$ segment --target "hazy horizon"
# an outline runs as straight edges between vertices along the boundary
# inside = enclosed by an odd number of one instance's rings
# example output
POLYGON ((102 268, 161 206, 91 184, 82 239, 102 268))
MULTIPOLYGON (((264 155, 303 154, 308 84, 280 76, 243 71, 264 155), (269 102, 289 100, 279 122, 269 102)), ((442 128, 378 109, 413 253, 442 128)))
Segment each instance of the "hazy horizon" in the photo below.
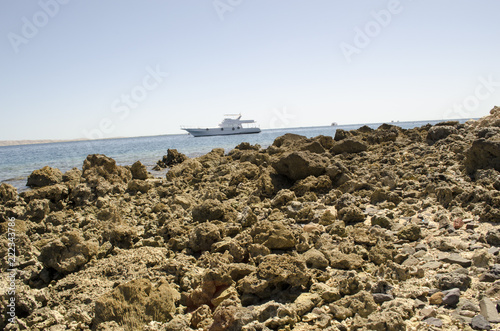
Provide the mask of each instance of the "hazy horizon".
POLYGON ((316 1, 212 0, 203 2, 185 1, 142 2, 127 0, 96 1, 41 0, 34 2, 0 2, 0 28, 4 37, 0 43, 3 60, 0 65, 2 75, 0 104, 2 125, 0 140, 59 140, 151 136, 183 133, 181 126, 216 126, 226 113, 241 113, 244 119, 255 119, 262 129, 326 126, 333 122, 351 124, 479 118, 500 102, 500 70, 497 59, 500 49, 496 40, 500 27, 494 24, 500 5, 499 1, 487 0, 476 3, 464 0, 423 1, 401 0, 316 1))

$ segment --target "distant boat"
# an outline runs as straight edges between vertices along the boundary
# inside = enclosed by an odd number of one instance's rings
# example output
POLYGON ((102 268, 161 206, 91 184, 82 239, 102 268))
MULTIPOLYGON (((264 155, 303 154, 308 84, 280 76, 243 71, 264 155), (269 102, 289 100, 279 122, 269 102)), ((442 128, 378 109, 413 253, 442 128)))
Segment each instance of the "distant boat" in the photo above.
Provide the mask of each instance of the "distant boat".
POLYGON ((339 124, 336 122, 332 122, 331 126, 336 126, 339 124))
POLYGON ((227 114, 223 121, 219 124, 217 128, 191 128, 181 127, 181 129, 186 131, 195 137, 208 136, 230 135, 243 134, 248 134, 259 133, 261 132, 260 128, 255 125, 250 127, 249 124, 253 124, 256 122, 253 120, 241 120, 242 114, 227 114))

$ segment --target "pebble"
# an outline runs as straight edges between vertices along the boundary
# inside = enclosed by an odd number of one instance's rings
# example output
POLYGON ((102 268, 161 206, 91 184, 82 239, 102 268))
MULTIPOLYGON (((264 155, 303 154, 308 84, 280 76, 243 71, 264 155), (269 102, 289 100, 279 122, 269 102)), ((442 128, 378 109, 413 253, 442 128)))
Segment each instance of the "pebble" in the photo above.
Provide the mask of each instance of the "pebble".
POLYGON ((442 303, 449 306, 455 306, 458 304, 460 297, 460 291, 457 287, 453 289, 442 292, 444 293, 444 296, 442 300, 442 303))
POLYGON ((376 303, 382 303, 384 302, 393 300, 394 298, 391 294, 379 293, 373 293, 372 295, 375 302, 376 303))
POLYGON ((426 307, 421 310, 420 313, 422 315, 423 319, 426 319, 432 317, 436 317, 437 315, 437 313, 435 309, 431 307, 426 307))
POLYGON ((464 221, 460 218, 456 218, 453 223, 453 227, 458 230, 459 229, 464 225, 464 221))
POLYGON ((489 322, 496 323, 500 323, 500 316, 498 313, 496 305, 492 300, 486 297, 482 299, 481 299, 479 303, 480 307, 480 314, 484 316, 489 322))
POLYGON ((480 274, 479 281, 482 282, 487 282, 491 283, 495 281, 499 278, 498 276, 488 272, 489 273, 485 273, 481 275, 480 274))
POLYGON ((472 265, 472 261, 470 259, 466 259, 461 256, 462 255, 455 253, 451 253, 453 254, 445 255, 439 258, 439 260, 444 262, 447 263, 453 264, 457 264, 465 268, 467 268, 471 266, 472 265))
POLYGON ((425 307, 426 305, 426 303, 418 299, 415 299, 414 303, 414 307, 418 309, 421 309, 425 307))
POLYGON ((472 318, 471 325, 471 327, 475 330, 491 330, 492 328, 490 324, 487 319, 483 316, 479 314, 472 318))
POLYGON ((441 319, 433 317, 431 317, 424 320, 424 321, 426 324, 438 327, 442 327, 443 325, 443 321, 441 319))
POLYGON ((423 269, 428 269, 433 270, 441 268, 441 267, 443 264, 443 263, 436 261, 431 261, 433 262, 428 262, 423 265, 422 266, 423 269))
POLYGON ((493 254, 491 255, 496 255, 500 252, 500 248, 498 247, 492 246, 494 247, 492 247, 488 249, 488 253, 493 254))
POLYGON ((441 305, 443 300, 444 294, 443 292, 437 292, 432 295, 431 295, 429 299, 429 303, 432 305, 441 305))

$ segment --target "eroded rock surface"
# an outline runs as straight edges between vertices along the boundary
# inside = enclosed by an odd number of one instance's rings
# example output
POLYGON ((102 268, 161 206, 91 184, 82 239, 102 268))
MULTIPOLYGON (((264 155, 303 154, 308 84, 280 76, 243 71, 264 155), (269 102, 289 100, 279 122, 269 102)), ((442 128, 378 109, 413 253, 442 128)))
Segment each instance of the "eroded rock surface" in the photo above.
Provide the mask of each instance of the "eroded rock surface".
MULTIPOLYGON (((447 122, 407 130, 385 124, 375 129, 366 126, 352 131, 337 130, 335 137, 321 136, 310 138, 290 133, 278 138, 268 147, 243 143, 228 152, 218 148, 202 156, 190 159, 171 149, 162 162, 170 168, 164 178, 154 178, 140 162, 124 167, 105 155, 89 155, 81 168, 62 173, 48 166, 33 172, 30 181, 34 189, 19 194, 10 184, 0 184, 0 228, 7 233, 10 219, 15 219, 17 271, 16 309, 21 330, 330 330, 426 330, 434 327, 448 330, 493 329, 500 325, 496 305, 500 297, 500 175, 498 143, 500 139, 500 111, 496 106, 488 117, 467 123, 447 122)), ((5 308, 9 301, 8 265, 9 240, 0 237, 0 255, 3 269, 0 290, 0 328, 8 328, 5 308)))

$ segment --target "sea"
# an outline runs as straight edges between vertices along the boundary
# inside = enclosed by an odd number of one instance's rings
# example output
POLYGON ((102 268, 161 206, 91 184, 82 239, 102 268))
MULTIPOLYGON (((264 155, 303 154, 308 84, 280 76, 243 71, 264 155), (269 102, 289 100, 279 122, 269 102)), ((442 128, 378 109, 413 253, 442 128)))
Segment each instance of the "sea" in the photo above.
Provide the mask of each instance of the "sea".
MULTIPOLYGON (((114 159, 118 165, 131 165, 138 160, 142 162, 155 177, 163 177, 168 170, 156 171, 151 170, 163 156, 167 154, 167 149, 176 149, 189 157, 196 157, 207 153, 216 148, 224 148, 226 154, 243 141, 253 145, 258 144, 263 148, 270 146, 276 138, 287 133, 299 134, 311 138, 319 135, 334 136, 337 129, 352 130, 365 125, 375 129, 383 123, 371 123, 369 124, 360 124, 329 126, 289 128, 265 129, 260 133, 224 136, 196 137, 186 134, 150 136, 139 137, 77 141, 24 145, 6 146, 0 146, 0 183, 8 183, 17 188, 19 192, 29 189, 26 185, 28 176, 35 170, 47 165, 59 169, 64 172, 75 167, 81 169, 85 158, 90 154, 103 154, 114 159)), ((396 122, 388 123, 407 129, 423 126, 427 124, 438 124, 440 120, 430 121, 396 122)), ((463 123, 467 120, 463 119, 458 121, 463 123)))

